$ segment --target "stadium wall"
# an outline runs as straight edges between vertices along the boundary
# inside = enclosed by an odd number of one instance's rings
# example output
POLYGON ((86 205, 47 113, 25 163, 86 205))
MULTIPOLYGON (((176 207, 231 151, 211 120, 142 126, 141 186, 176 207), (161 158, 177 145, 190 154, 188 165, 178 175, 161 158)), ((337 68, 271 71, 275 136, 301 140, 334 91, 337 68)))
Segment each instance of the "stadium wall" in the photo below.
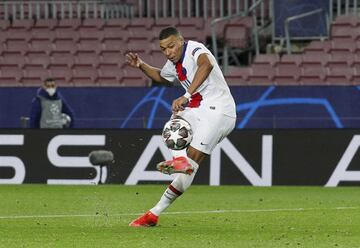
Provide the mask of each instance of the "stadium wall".
MULTIPOLYGON (((0 129, 0 184, 16 184, 31 183, 54 184, 93 184, 104 183, 132 185, 150 183, 168 183, 172 177, 157 172, 155 166, 157 162, 171 158, 171 154, 162 141, 160 134, 162 130, 110 129, 37 130, 27 129, 0 129), (92 150, 111 150, 114 154, 115 162, 108 166, 94 166, 89 163, 88 155, 92 150)), ((350 185, 360 185, 360 158, 358 151, 360 144, 360 129, 307 129, 263 130, 236 130, 216 147, 211 156, 204 162, 195 179, 195 184, 216 185, 252 185, 261 186, 284 185, 320 185, 327 186, 350 185)))
MULTIPOLYGON (((352 86, 275 86, 242 87, 230 87, 236 101, 238 118, 236 126, 240 129, 268 128, 360 128, 360 109, 357 105, 360 101, 360 87, 352 86)), ((179 87, 163 88, 159 87, 147 88, 136 87, 128 88, 82 88, 72 87, 70 88, 61 88, 60 90, 74 110, 76 115, 76 128, 132 128, 151 129, 156 128, 161 129, 171 114, 171 101, 184 93, 183 89, 179 87)), ((36 95, 36 88, 4 88, 0 89, 0 128, 20 128, 20 116, 29 116, 32 98, 36 95)))

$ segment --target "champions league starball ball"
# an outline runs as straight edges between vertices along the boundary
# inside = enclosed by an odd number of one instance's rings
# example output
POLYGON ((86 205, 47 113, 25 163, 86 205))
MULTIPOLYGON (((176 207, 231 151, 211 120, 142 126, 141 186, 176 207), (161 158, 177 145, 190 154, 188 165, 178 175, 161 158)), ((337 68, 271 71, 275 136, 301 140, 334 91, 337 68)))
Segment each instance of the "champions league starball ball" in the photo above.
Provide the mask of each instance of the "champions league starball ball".
POLYGON ((166 123, 163 129, 162 136, 164 142, 169 149, 174 150, 181 150, 185 148, 189 145, 192 140, 193 136, 193 133, 190 124, 186 121, 182 119, 172 119, 166 123))
POLYGON ((71 123, 71 121, 72 121, 70 116, 64 113, 62 113, 61 116, 63 124, 64 129, 65 128, 69 128, 71 123))

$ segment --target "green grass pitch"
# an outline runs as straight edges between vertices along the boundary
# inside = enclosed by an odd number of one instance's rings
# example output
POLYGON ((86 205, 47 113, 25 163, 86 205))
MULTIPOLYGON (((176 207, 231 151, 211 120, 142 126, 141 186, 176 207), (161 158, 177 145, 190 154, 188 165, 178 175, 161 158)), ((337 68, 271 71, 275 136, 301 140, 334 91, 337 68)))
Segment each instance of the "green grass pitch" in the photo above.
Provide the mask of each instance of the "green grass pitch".
POLYGON ((360 189, 355 187, 324 188, 320 187, 287 187, 193 186, 172 205, 160 218, 159 226, 152 228, 132 228, 127 226, 130 221, 153 206, 159 199, 166 186, 160 185, 126 186, 119 185, 95 186, 2 185, 0 189, 0 247, 170 247, 264 247, 268 248, 293 247, 347 247, 351 248, 360 247, 360 189))

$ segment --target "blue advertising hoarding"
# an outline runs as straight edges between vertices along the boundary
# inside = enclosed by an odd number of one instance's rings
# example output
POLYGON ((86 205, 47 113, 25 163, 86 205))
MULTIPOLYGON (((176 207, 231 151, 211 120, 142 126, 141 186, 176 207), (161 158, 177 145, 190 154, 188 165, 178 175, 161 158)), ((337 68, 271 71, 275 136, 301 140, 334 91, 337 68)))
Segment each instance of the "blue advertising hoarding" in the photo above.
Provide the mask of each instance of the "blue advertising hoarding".
MULTIPOLYGON (((241 129, 254 128, 360 128, 360 109, 358 105, 360 101, 360 87, 348 86, 294 86, 284 87, 269 86, 247 87, 231 87, 231 91, 234 97, 237 107, 237 128, 241 129)), ((161 128, 171 115, 171 101, 185 93, 181 87, 164 87, 142 88, 60 88, 61 92, 75 111, 76 119, 76 128, 135 128, 156 129, 161 128)), ((0 128, 19 128, 21 116, 30 116, 31 101, 36 92, 36 88, 0 88, 0 128)))

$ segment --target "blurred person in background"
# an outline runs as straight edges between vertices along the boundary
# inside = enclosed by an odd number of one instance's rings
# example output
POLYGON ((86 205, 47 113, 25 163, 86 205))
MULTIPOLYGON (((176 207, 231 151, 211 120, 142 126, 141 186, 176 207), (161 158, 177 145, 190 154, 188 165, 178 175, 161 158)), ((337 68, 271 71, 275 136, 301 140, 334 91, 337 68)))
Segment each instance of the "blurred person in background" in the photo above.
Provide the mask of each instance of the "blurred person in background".
POLYGON ((43 86, 38 89, 36 97, 33 98, 32 103, 30 118, 30 128, 53 128, 55 129, 70 128, 74 127, 74 115, 73 111, 66 101, 63 97, 58 90, 55 80, 51 78, 49 78, 44 81, 43 86))

